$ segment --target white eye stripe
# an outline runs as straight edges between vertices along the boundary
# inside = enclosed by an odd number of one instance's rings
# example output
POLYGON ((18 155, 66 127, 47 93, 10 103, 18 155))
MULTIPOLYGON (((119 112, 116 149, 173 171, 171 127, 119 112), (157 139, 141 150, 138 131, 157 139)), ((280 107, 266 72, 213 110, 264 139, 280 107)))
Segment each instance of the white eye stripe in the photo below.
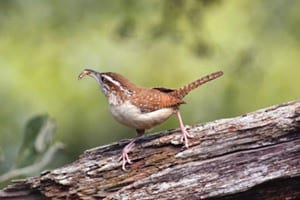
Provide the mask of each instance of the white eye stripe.
POLYGON ((130 96, 132 95, 132 91, 129 90, 125 87, 118 81, 114 79, 110 76, 108 75, 103 74, 101 75, 102 77, 103 78, 110 82, 116 86, 122 91, 126 93, 126 95, 130 96))
POLYGON ((119 82, 115 80, 111 77, 104 74, 102 74, 102 77, 106 79, 115 85, 119 87, 121 87, 121 86, 120 82, 119 82))

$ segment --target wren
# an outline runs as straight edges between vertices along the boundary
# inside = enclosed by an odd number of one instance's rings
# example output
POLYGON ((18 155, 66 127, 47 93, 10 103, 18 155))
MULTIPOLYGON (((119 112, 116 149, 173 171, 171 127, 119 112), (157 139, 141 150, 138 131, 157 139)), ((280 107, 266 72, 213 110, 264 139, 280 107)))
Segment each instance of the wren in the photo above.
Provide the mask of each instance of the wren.
POLYGON ((83 78, 86 74, 97 80, 103 93, 107 99, 111 113, 118 122, 126 126, 131 127, 136 129, 136 137, 131 140, 123 149, 120 158, 122 161, 122 169, 126 172, 126 164, 133 164, 129 158, 128 154, 134 146, 137 139, 144 134, 146 129, 149 129, 160 124, 169 118, 173 113, 177 116, 182 134, 181 138, 181 142, 184 142, 186 148, 189 147, 188 139, 193 137, 187 130, 183 123, 179 108, 180 105, 186 103, 182 100, 190 91, 209 81, 213 80, 223 75, 222 71, 215 72, 199 79, 178 89, 170 89, 161 87, 153 88, 147 88, 136 85, 121 75, 113 72, 97 72, 91 69, 85 69, 79 74, 78 79, 83 78))

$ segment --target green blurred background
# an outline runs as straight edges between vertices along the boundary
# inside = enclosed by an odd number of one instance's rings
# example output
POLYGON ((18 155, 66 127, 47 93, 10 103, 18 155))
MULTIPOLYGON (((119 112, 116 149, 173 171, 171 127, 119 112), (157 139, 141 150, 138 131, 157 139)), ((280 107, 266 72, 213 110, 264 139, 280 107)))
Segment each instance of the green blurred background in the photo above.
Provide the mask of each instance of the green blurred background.
MULTIPOLYGON (((224 76, 194 91, 185 100, 189 103, 181 107, 184 123, 193 124, 228 117, 232 117, 264 107, 299 98, 300 52, 300 1, 296 0, 225 0, 154 0, 150 1, 128 0, 101 1, 97 0, 57 0, 45 1, 23 0, 0 0, 0 7, 0 134, 0 150, 2 161, 1 171, 9 169, 15 158, 23 137, 23 130, 27 120, 36 115, 46 113, 56 121, 57 129, 54 139, 65 143, 65 149, 55 161, 53 166, 58 166, 73 161, 86 149, 120 140, 133 137, 135 133, 133 129, 127 128, 117 123, 110 114, 106 100, 101 93, 95 81, 88 77, 78 82, 77 77, 81 70, 88 67, 100 71, 112 71, 120 73, 135 83, 145 86, 161 86, 173 88, 179 87, 204 75, 219 70, 226 72, 224 76)), ((163 124, 150 132, 178 127, 177 118, 173 117, 163 124)))

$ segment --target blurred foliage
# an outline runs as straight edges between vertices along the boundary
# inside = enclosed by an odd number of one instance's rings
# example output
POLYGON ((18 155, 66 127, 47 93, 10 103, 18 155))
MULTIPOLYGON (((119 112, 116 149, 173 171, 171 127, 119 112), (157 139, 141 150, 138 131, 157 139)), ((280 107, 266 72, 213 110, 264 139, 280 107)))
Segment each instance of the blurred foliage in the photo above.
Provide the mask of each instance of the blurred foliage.
POLYGON ((18 151, 17 158, 11 166, 4 166, 4 163, 11 162, 11 158, 6 157, 1 159, 0 166, 0 186, 5 184, 9 180, 18 177, 26 176, 31 175, 35 175, 42 170, 52 162, 58 159, 57 155, 58 151, 63 148, 63 144, 59 142, 52 142, 53 135, 56 130, 56 124, 46 115, 39 115, 29 120, 25 127, 23 137, 22 144, 18 151))
MULTIPOLYGON (((60 164, 76 159, 84 149, 135 136, 134 130, 119 125, 110 115, 106 101, 94 80, 77 81, 77 76, 82 69, 87 67, 102 71, 116 71, 138 84, 146 86, 161 86, 175 88, 217 70, 223 70, 226 74, 221 78, 205 85, 193 92, 185 99, 188 104, 182 106, 182 113, 185 123, 190 124, 226 117, 231 117, 274 104, 299 98, 300 50, 300 1, 294 0, 237 1, 211 0, 157 0, 147 1, 129 0, 99 1, 93 0, 63 1, 3 0, 0 3, 0 97, 1 101, 0 124, 0 146, 3 158, 9 158, 3 165, 10 166, 15 159, 16 149, 22 142, 21 128, 25 120, 36 113, 46 112, 56 120, 58 127, 55 137, 66 144, 64 157, 60 164)), ((178 126, 176 118, 172 118, 152 131, 174 128, 178 126)))
POLYGON ((40 115, 42 116, 37 116, 31 119, 27 124, 25 128, 24 134, 21 147, 20 147, 16 164, 16 167, 22 167, 26 166, 30 163, 32 163, 42 154, 48 149, 50 144, 51 144, 51 140, 55 131, 56 131, 56 127, 55 123, 51 120, 49 119, 47 115, 40 115))

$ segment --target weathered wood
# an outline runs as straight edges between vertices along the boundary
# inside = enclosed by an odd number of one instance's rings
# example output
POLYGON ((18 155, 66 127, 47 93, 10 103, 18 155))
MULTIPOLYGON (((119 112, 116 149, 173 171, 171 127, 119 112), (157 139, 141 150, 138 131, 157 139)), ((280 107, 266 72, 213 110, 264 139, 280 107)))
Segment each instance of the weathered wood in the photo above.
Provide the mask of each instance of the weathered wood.
POLYGON ((184 148, 180 142, 180 129, 162 132, 141 138, 137 143, 136 147, 130 155, 134 164, 128 166, 128 172, 121 171, 121 164, 118 160, 121 150, 129 141, 124 141, 88 150, 76 161, 64 167, 44 172, 39 176, 17 181, 12 185, 0 191, 0 197, 12 199, 23 199, 31 195, 30 199, 45 197, 56 199, 89 199, 94 198, 117 199, 239 199, 295 199, 300 196, 300 101, 298 100, 263 109, 234 118, 217 120, 212 122, 191 126, 189 132, 196 137, 190 140, 190 148, 184 148))

